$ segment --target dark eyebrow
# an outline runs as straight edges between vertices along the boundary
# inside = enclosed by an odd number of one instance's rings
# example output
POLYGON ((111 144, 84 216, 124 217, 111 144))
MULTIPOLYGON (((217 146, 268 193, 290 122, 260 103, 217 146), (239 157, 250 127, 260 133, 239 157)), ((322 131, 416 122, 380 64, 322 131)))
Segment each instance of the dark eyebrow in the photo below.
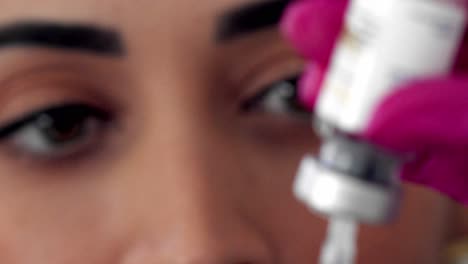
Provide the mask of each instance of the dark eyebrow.
POLYGON ((256 2, 222 14, 217 22, 216 38, 216 41, 221 42, 228 41, 246 34, 252 33, 261 30, 263 30, 276 25, 279 21, 286 7, 290 1, 288 0, 269 0, 271 1, 256 2))
POLYGON ((40 47, 47 48, 69 50, 93 53, 97 55, 118 56, 124 53, 123 43, 118 33, 112 30, 100 28, 92 25, 70 24, 63 24, 51 22, 33 21, 15 23, 0 27, 0 48, 4 48, 12 46, 40 47))

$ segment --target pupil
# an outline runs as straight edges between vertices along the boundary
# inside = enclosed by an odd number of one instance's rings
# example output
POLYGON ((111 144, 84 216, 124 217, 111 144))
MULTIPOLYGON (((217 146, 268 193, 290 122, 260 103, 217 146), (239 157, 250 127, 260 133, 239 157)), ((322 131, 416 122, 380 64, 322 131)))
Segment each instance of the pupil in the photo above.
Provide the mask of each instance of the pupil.
POLYGON ((60 123, 56 123, 52 126, 48 128, 43 132, 48 135, 49 140, 50 140, 55 143, 62 143, 73 140, 74 139, 80 136, 82 130, 82 126, 78 123, 74 123, 65 121, 66 122, 60 123))

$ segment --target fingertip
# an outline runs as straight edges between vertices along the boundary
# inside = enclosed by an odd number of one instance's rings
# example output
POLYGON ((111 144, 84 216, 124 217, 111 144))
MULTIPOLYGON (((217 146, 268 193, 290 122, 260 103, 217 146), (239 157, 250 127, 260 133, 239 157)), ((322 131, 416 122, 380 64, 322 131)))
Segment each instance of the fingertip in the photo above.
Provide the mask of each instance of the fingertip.
POLYGON ((401 174, 401 179, 405 181, 423 186, 434 190, 454 200, 463 204, 468 205, 468 185, 467 176, 468 166, 466 163, 466 156, 465 152, 455 153, 446 153, 438 151, 433 151, 420 156, 418 160, 412 161, 404 165, 401 174))
POLYGON ((314 109, 324 78, 325 74, 325 70, 317 64, 311 63, 306 67, 305 72, 301 79, 299 83, 299 98, 301 102, 307 109, 312 110, 314 109))
POLYGON ((468 108, 468 91, 466 87, 468 79, 464 78, 451 78, 447 79, 435 79, 410 82, 399 88, 382 100, 376 108, 365 132, 365 137, 375 143, 394 150, 403 151, 416 151, 430 147, 436 147, 444 149, 458 149, 468 146, 468 119, 466 115, 468 108))
POLYGON ((280 29, 282 33, 291 43, 296 50, 303 56, 310 59, 309 53, 309 49, 307 44, 308 32, 310 31, 309 27, 312 26, 310 22, 310 17, 314 12, 314 6, 313 1, 295 1, 287 8, 281 20, 280 25, 280 29))
POLYGON ((313 1, 297 1, 292 3, 286 10, 280 25, 281 32, 291 43, 296 50, 303 56, 308 59, 312 59, 316 62, 326 66, 328 63, 337 38, 341 30, 344 16, 348 1, 344 0, 315 0, 313 1))

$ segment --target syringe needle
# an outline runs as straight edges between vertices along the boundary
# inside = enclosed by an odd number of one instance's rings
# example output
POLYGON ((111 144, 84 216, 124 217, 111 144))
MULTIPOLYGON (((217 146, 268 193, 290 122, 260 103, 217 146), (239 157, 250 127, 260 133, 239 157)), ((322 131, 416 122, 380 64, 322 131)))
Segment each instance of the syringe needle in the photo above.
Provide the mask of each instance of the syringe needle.
POLYGON ((358 227, 355 221, 347 219, 339 218, 331 218, 329 224, 327 237, 323 245, 320 260, 320 264, 353 264, 355 260, 357 239, 357 231, 358 227))

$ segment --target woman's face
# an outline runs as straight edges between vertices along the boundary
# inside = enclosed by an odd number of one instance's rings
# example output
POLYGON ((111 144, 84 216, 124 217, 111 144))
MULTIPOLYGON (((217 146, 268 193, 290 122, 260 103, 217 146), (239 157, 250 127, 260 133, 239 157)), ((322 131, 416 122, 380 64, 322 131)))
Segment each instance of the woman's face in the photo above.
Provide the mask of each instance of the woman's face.
MULTIPOLYGON (((158 263, 173 264, 298 264, 315 263, 327 222, 312 214, 293 198, 291 187, 298 162, 304 153, 314 151, 318 143, 309 125, 309 114, 297 102, 295 82, 304 65, 281 38, 273 26, 219 38, 220 20, 227 13, 259 2, 250 0, 81 0, 17 0, 3 1, 0 16, 0 262, 19 264, 116 264, 158 263)), ((360 242, 362 263, 435 263, 443 244, 454 232, 453 206, 433 193, 409 186, 402 218, 394 225, 384 228, 364 228, 360 242)))

